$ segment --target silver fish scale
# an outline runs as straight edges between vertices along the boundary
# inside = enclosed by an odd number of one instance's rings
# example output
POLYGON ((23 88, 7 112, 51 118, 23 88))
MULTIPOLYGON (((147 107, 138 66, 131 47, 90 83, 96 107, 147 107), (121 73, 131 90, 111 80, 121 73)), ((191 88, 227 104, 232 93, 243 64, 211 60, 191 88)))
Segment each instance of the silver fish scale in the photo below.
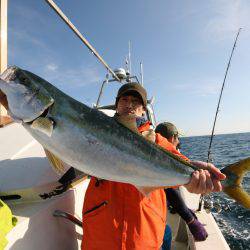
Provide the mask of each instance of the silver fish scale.
MULTIPOLYGON (((54 104, 50 106, 46 117, 51 118, 54 122, 54 128, 50 137, 38 130, 31 128, 29 123, 23 123, 24 127, 30 132, 33 137, 45 147, 68 164, 88 174, 105 179, 133 184, 139 186, 165 186, 180 185, 188 182, 193 169, 187 164, 168 153, 157 145, 148 141, 141 136, 131 131, 112 118, 107 116, 96 109, 92 109, 68 96, 49 83, 29 72, 18 69, 12 74, 16 74, 16 83, 19 77, 23 79, 19 82, 27 89, 27 93, 35 89, 39 89, 45 93, 49 93, 47 100, 54 99, 54 104), (27 78, 24 82, 23 78, 27 78)), ((35 114, 30 114, 32 118, 35 114)), ((41 103, 39 99, 36 102, 41 103)))

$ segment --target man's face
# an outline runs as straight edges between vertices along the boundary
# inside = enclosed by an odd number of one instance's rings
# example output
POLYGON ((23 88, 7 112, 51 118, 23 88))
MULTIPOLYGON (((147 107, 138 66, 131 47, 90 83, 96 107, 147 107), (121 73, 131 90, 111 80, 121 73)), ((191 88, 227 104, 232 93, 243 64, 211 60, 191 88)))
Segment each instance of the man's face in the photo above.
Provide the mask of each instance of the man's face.
POLYGON ((144 107, 143 107, 141 98, 131 95, 126 95, 120 97, 117 104, 116 110, 119 115, 128 115, 133 114, 137 116, 142 116, 145 111, 144 107))
POLYGON ((178 135, 174 135, 173 138, 173 144, 176 148, 179 143, 180 143, 178 135))

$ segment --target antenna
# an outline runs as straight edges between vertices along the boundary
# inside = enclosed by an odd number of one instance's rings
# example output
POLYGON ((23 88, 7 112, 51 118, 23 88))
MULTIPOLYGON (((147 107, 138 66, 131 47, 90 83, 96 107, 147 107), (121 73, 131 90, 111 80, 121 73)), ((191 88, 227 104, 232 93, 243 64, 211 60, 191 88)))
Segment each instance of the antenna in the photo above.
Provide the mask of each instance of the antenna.
POLYGON ((87 40, 78 30, 62 11, 53 1, 54 0, 46 0, 46 1, 49 5, 59 16, 77 36, 87 47, 98 59, 112 75, 116 80, 120 82, 120 80, 116 75, 114 72, 104 60, 98 53, 95 49, 87 40))
POLYGON ((144 83, 143 80, 144 82, 143 75, 143 65, 141 61, 140 64, 140 69, 141 83, 142 87, 144 84, 144 83))
POLYGON ((132 74, 132 70, 131 55, 131 42, 130 40, 128 45, 129 47, 128 61, 129 65, 129 72, 131 76, 132 74))
POLYGON ((125 68, 126 72, 129 72, 129 63, 127 55, 125 57, 125 68))

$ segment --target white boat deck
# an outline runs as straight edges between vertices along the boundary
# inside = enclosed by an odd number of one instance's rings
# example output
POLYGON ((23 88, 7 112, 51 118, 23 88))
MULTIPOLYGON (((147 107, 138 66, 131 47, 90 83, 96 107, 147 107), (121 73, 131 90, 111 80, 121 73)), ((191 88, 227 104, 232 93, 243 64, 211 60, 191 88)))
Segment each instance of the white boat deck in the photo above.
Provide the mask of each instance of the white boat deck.
MULTIPOLYGON (((196 212, 196 215, 199 220, 205 227, 208 233, 208 237, 205 241, 201 242, 195 242, 191 233, 188 227, 184 221, 180 218, 178 214, 174 214, 168 213, 168 224, 171 226, 173 238, 172 246, 172 250, 181 250, 185 249, 196 250, 230 250, 230 249, 211 213, 207 213, 205 210, 199 211, 201 212, 196 212)), ((187 191, 184 187, 181 187, 180 190, 183 198, 187 205, 190 209, 197 210, 198 206, 199 199, 199 195, 192 194, 187 191)))
POLYGON ((89 181, 85 180, 77 185, 75 187, 59 197, 51 200, 29 203, 10 205, 11 210, 18 220, 18 223, 7 236, 8 243, 6 249, 17 250, 48 250, 57 250, 80 249, 82 236, 82 228, 63 218, 58 218, 53 216, 53 212, 58 209, 69 213, 81 218, 81 214, 84 195, 89 181))

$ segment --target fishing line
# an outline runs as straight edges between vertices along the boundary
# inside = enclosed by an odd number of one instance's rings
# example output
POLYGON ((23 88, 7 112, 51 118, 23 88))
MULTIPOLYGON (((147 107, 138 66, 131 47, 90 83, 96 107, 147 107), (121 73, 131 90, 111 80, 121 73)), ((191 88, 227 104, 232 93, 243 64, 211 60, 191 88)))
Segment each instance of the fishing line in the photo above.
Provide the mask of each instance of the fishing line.
POLYGON ((218 111, 219 113, 219 108, 223 91, 227 76, 228 72, 231 62, 233 54, 235 49, 239 34, 242 28, 239 28, 238 32, 237 33, 233 47, 231 53, 227 66, 226 71, 224 77, 223 83, 221 89, 219 99, 217 106, 215 117, 214 121, 211 135, 210 140, 208 151, 208 152, 207 162, 210 162, 212 160, 210 156, 211 155, 211 151, 212 143, 214 136, 214 132, 217 119, 218 111))
MULTIPOLYGON (((210 140, 209 146, 208 150, 207 163, 212 162, 211 153, 212 144, 214 136, 214 132, 216 123, 219 110, 221 99, 224 88, 231 62, 234 51, 235 50, 239 35, 242 28, 239 28, 234 43, 230 56, 225 73, 221 89, 218 102, 216 111, 214 121, 212 130, 210 140)), ((204 197, 205 196, 201 195, 198 211, 200 211, 203 203, 204 201, 204 197)), ((207 201, 207 206, 210 210, 212 206, 210 201, 207 201)))

